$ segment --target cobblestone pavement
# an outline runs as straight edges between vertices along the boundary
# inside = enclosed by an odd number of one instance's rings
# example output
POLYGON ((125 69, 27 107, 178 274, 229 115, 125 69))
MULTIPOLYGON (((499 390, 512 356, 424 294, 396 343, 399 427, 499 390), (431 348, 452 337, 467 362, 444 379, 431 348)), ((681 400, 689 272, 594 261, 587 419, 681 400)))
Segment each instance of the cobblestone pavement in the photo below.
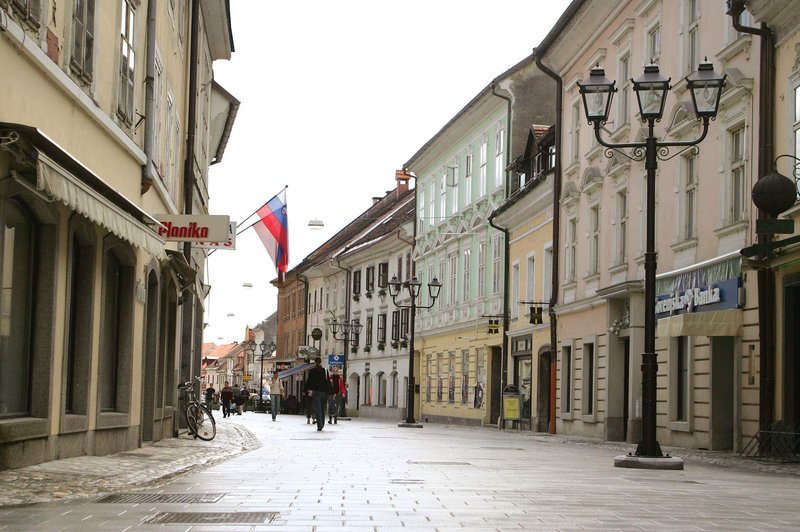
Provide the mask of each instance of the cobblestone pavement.
POLYGON ((127 530, 131 529, 192 530, 371 530, 557 530, 598 529, 629 530, 798 530, 800 526, 800 464, 777 464, 744 459, 728 453, 664 449, 686 460, 685 471, 630 470, 613 467, 613 457, 631 451, 633 447, 568 436, 427 424, 422 429, 400 428, 395 423, 354 418, 317 431, 300 416, 281 416, 273 423, 268 415, 249 413, 219 422, 218 436, 211 442, 197 441, 185 436, 114 456, 67 459, 0 473, 0 530, 127 530), (118 494, 114 502, 105 502, 103 495, 118 494))

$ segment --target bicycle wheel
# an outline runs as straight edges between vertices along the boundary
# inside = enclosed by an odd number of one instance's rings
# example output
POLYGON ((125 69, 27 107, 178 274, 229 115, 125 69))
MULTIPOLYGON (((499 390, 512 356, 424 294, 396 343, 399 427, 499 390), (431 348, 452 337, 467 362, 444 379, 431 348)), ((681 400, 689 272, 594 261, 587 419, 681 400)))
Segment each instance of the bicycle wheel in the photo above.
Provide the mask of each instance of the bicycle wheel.
POLYGON ((212 440, 216 434, 216 427, 214 417, 205 405, 194 403, 187 408, 187 424, 192 435, 203 440, 208 441, 212 440))

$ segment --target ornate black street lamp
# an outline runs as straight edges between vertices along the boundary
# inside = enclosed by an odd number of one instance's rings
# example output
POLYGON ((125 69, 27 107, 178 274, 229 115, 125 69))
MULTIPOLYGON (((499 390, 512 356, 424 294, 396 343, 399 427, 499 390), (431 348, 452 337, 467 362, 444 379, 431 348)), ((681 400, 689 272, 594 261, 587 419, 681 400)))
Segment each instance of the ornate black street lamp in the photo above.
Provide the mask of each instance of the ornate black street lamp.
POLYGON ((395 274, 388 283, 389 293, 395 306, 399 308, 410 308, 410 329, 407 404, 407 414, 406 421, 398 425, 402 427, 422 428, 422 424, 417 424, 414 415, 415 380, 414 375, 414 353, 416 308, 428 309, 433 307, 443 284, 435 277, 428 283, 429 303, 426 307, 417 304, 417 298, 420 292, 421 282, 414 276, 406 282, 401 283, 395 274), (411 301, 411 305, 397 304, 397 298, 400 294, 401 286, 407 288, 411 301))
POLYGON ((663 457, 656 435, 656 401, 657 357, 655 350, 655 283, 656 271, 655 230, 655 179, 658 160, 667 160, 690 148, 699 151, 696 146, 706 137, 710 120, 716 118, 725 77, 715 73, 710 62, 705 61, 698 66, 698 71, 686 78, 697 118, 702 121, 703 131, 697 139, 689 141, 659 141, 654 134, 654 123, 663 117, 666 94, 670 87, 670 80, 661 76, 657 65, 650 64, 645 67, 643 76, 636 80, 631 80, 637 97, 642 122, 646 122, 648 126, 648 136, 643 142, 611 143, 601 139, 601 125, 607 122, 613 93, 617 91, 615 84, 607 79, 603 69, 599 67, 593 68, 587 80, 578 84, 582 95, 587 119, 594 127, 595 137, 600 144, 607 148, 605 155, 610 158, 613 150, 633 160, 644 161, 647 174, 646 195, 645 307, 644 350, 642 357, 642 390, 643 398, 642 421, 642 436, 635 453, 636 457, 651 458, 663 457), (683 148, 674 154, 669 156, 670 147, 683 148), (627 148, 631 149, 631 155, 618 150, 627 148))

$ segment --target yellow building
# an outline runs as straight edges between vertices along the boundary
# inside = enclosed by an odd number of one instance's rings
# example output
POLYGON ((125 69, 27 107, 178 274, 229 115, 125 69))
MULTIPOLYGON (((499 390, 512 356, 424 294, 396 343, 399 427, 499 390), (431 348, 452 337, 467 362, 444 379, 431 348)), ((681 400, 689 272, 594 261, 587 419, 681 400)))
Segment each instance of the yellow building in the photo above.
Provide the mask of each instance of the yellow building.
POLYGON ((208 213, 207 166, 222 157, 238 102, 213 82, 212 61, 230 57, 233 47, 226 0, 157 2, 132 0, 94 2, 0 1, 0 61, 5 75, 0 76, 0 217, 2 221, 0 264, 3 286, 0 314, 0 468, 19 467, 56 458, 117 452, 177 434, 179 428, 177 382, 200 373, 204 252, 161 238, 154 215, 208 213))

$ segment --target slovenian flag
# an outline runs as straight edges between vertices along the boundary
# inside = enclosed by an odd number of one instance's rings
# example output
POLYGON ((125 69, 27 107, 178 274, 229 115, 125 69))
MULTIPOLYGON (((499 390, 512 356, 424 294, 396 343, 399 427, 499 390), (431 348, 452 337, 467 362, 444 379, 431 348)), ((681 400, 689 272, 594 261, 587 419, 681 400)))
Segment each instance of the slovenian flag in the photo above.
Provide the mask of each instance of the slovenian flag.
POLYGON ((285 273, 287 268, 289 258, 288 251, 288 225, 286 195, 286 189, 283 189, 280 193, 271 199, 256 212, 259 219, 253 226, 273 260, 278 271, 285 273))

